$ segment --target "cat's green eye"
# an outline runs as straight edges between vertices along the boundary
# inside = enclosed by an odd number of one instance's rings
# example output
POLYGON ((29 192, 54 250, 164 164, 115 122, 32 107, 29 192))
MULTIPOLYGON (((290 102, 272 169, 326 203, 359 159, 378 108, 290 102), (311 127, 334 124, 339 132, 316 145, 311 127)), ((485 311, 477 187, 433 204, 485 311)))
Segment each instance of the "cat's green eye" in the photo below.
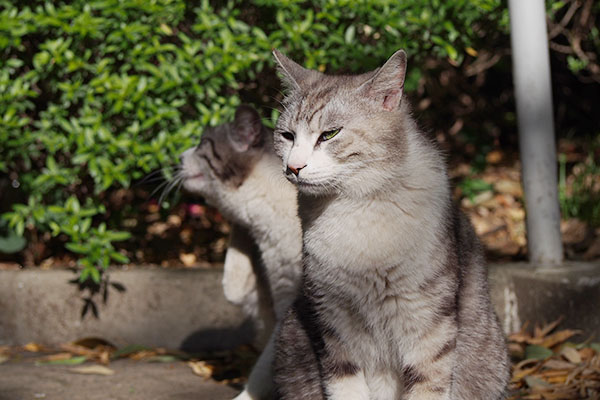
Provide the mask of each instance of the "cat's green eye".
POLYGON ((326 141, 331 139, 337 135, 341 130, 343 128, 339 128, 324 132, 320 135, 319 140, 320 141, 326 141))

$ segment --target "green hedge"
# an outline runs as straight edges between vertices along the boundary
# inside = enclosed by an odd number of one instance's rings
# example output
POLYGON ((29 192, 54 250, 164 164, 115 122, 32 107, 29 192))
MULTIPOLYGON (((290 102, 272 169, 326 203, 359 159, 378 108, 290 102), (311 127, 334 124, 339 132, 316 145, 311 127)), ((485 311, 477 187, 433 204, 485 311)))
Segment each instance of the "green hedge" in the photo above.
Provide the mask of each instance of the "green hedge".
POLYGON ((70 1, 0 1, 0 172, 9 174, 29 199, 3 214, 3 220, 17 235, 36 235, 45 232, 64 237, 67 249, 80 255, 81 279, 99 280, 103 269, 113 262, 128 262, 127 257, 115 250, 113 243, 130 237, 118 221, 104 219, 107 193, 129 186, 152 171, 175 164, 179 153, 197 141, 204 126, 219 124, 232 116, 244 88, 271 82, 262 78, 274 75, 271 49, 276 46, 308 67, 331 71, 358 71, 376 67, 399 47, 408 50, 412 64, 408 85, 415 87, 420 75, 419 61, 427 58, 447 58, 456 66, 483 41, 474 27, 507 30, 507 13, 499 0, 329 1, 234 1, 222 2, 171 0, 78 0, 70 1))

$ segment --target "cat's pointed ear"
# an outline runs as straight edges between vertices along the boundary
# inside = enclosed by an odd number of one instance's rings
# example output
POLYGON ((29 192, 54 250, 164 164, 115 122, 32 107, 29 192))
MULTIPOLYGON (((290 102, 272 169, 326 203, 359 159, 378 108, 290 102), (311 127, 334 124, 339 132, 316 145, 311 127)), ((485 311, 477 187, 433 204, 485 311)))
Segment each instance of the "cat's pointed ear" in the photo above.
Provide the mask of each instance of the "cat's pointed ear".
POLYGON ((281 75, 284 86, 292 90, 297 89, 301 89, 302 84, 308 80, 315 71, 310 70, 303 67, 284 55, 276 49, 273 49, 273 55, 278 66, 278 69, 281 75))
POLYGON ((261 137, 262 127, 260 116, 254 108, 248 105, 240 105, 236 111, 233 125, 233 129, 229 131, 229 137, 234 148, 240 152, 244 152, 260 141, 261 137))
POLYGON ((402 98, 406 73, 407 57, 406 53, 402 50, 397 50, 382 67, 378 69, 370 79, 361 86, 361 90, 365 90, 367 96, 375 101, 387 111, 391 111, 397 109, 402 98))

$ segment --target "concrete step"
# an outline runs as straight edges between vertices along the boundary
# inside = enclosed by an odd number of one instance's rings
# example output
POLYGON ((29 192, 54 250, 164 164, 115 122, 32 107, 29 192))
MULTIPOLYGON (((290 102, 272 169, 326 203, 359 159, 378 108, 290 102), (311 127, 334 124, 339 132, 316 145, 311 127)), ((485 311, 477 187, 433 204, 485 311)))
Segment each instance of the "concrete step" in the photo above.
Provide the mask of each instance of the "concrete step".
MULTIPOLYGON (((228 303, 224 297, 221 286, 222 273, 220 269, 209 270, 185 269, 139 268, 111 271, 106 298, 100 292, 90 297, 89 291, 81 292, 76 284, 70 283, 75 277, 74 272, 63 270, 42 270, 0 271, 0 345, 21 345, 32 342, 54 345, 87 337, 99 337, 119 346, 131 344, 197 351, 232 348, 251 341, 253 333, 251 321, 245 320, 239 308, 228 303)), ((567 263, 555 269, 536 268, 526 263, 491 265, 489 271, 492 300, 506 333, 518 330, 523 322, 537 323, 549 322, 563 316, 565 319, 561 326, 582 330, 589 335, 600 335, 600 262, 592 263, 567 263)))
POLYGON ((108 366, 115 374, 107 376, 86 374, 86 375, 73 372, 74 367, 47 365, 36 366, 32 360, 16 360, 0 365, 0 400, 19 400, 32 399, 55 400, 167 400, 230 400, 240 391, 226 385, 194 375, 189 367, 182 362, 164 363, 152 363, 128 360, 116 360, 108 366))

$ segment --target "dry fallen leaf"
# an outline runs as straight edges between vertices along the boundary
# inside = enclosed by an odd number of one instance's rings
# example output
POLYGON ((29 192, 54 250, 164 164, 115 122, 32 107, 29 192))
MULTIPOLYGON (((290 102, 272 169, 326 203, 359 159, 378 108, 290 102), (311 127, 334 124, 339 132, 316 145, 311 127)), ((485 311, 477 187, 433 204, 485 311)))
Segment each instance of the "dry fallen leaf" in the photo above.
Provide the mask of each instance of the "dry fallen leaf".
POLYGON ((523 197, 523 191, 520 182, 504 179, 494 182, 494 190, 498 192, 498 193, 507 194, 511 195, 517 198, 523 197))
POLYGON ((154 357, 158 354, 156 350, 143 350, 132 353, 127 357, 134 360, 140 360, 152 357, 154 357))
POLYGON ((559 344, 564 342, 573 336, 582 333, 578 330, 571 330, 567 329, 565 330, 559 331, 547 337, 542 341, 541 346, 551 348, 559 344))
POLYGON ((182 222, 182 218, 179 216, 175 214, 170 214, 167 219, 167 223, 172 226, 177 227, 181 226, 182 222))
POLYGON ((88 366, 84 366, 70 369, 71 372, 82 374, 104 375, 106 376, 115 374, 114 370, 101 365, 90 365, 88 366))
POLYGON ((577 350, 575 348, 566 346, 561 349, 560 354, 566 359, 570 362, 574 364, 578 364, 582 362, 582 360, 581 356, 577 350))
POLYGON ((564 316, 561 316, 556 320, 546 325, 542 328, 540 328, 536 326, 534 329, 534 336, 537 338, 542 338, 546 336, 556 328, 564 318, 564 316))
POLYGON ((576 368, 574 367, 576 366, 568 362, 561 360, 554 359, 550 359, 545 362, 544 365, 545 368, 553 369, 557 370, 570 369, 576 368))
POLYGON ((538 367, 540 366, 536 366, 534 367, 516 371, 514 372, 513 373, 512 381, 515 382, 519 381, 525 377, 530 375, 540 368, 538 367))
POLYGON ((582 360, 586 361, 594 357, 595 353, 594 349, 587 347, 584 348, 579 350, 580 355, 582 359, 582 360))
POLYGON ((108 365, 110 361, 110 352, 108 351, 102 351, 99 356, 98 359, 99 362, 104 365, 108 365))
MULTIPOLYGON (((486 156, 486 161, 491 164, 497 164, 501 161, 503 157, 503 153, 501 151, 497 150, 491 150, 486 156)), ((476 51, 471 48, 467 48, 466 50, 468 54, 472 55, 477 54, 476 51), (468 51, 470 50, 469 49, 473 50, 474 54, 468 51)))
POLYGON ((195 254, 193 253, 182 253, 178 256, 183 264, 188 267, 191 266, 195 265, 197 262, 197 258, 195 254))
POLYGON ((41 358, 40 361, 54 361, 67 360, 72 358, 73 354, 67 352, 63 352, 61 353, 57 353, 46 356, 41 358))
POLYGON ((600 236, 597 236, 592 242, 584 254, 583 257, 584 260, 592 260, 600 257, 600 236))
POLYGON ((10 357, 8 355, 0 354, 0 364, 2 364, 10 359, 10 357))
POLYGON ((116 349, 114 346, 105 340, 98 338, 84 338, 72 343, 64 344, 59 347, 66 352, 68 352, 79 355, 84 356, 90 360, 96 360, 107 366, 110 360, 110 356, 116 349))
POLYGON ((162 235, 169 229, 169 225, 167 223, 161 222, 156 222, 149 226, 147 230, 150 234, 157 236, 161 236, 162 235))
POLYGON ((214 369, 214 367, 210 365, 203 361, 191 361, 187 362, 187 364, 192 369, 193 373, 206 379, 210 378, 212 376, 214 369))
POLYGON ((43 347, 40 345, 36 343, 30 342, 23 346, 24 350, 28 351, 29 352, 39 352, 43 350, 43 347))
POLYGON ((569 219, 561 221, 560 227, 563 243, 568 244, 574 244, 582 242, 586 238, 588 231, 588 224, 585 222, 574 218, 569 219))
POLYGON ((509 335, 509 344, 516 348, 525 347, 525 353, 522 357, 530 358, 514 364, 510 388, 512 395, 511 400, 537 399, 546 400, 600 399, 600 355, 596 351, 593 343, 579 345, 579 350, 572 344, 561 345, 568 339, 580 331, 566 329, 552 333, 560 322, 561 319, 541 327, 536 325, 532 336, 524 327, 520 332, 509 335))

